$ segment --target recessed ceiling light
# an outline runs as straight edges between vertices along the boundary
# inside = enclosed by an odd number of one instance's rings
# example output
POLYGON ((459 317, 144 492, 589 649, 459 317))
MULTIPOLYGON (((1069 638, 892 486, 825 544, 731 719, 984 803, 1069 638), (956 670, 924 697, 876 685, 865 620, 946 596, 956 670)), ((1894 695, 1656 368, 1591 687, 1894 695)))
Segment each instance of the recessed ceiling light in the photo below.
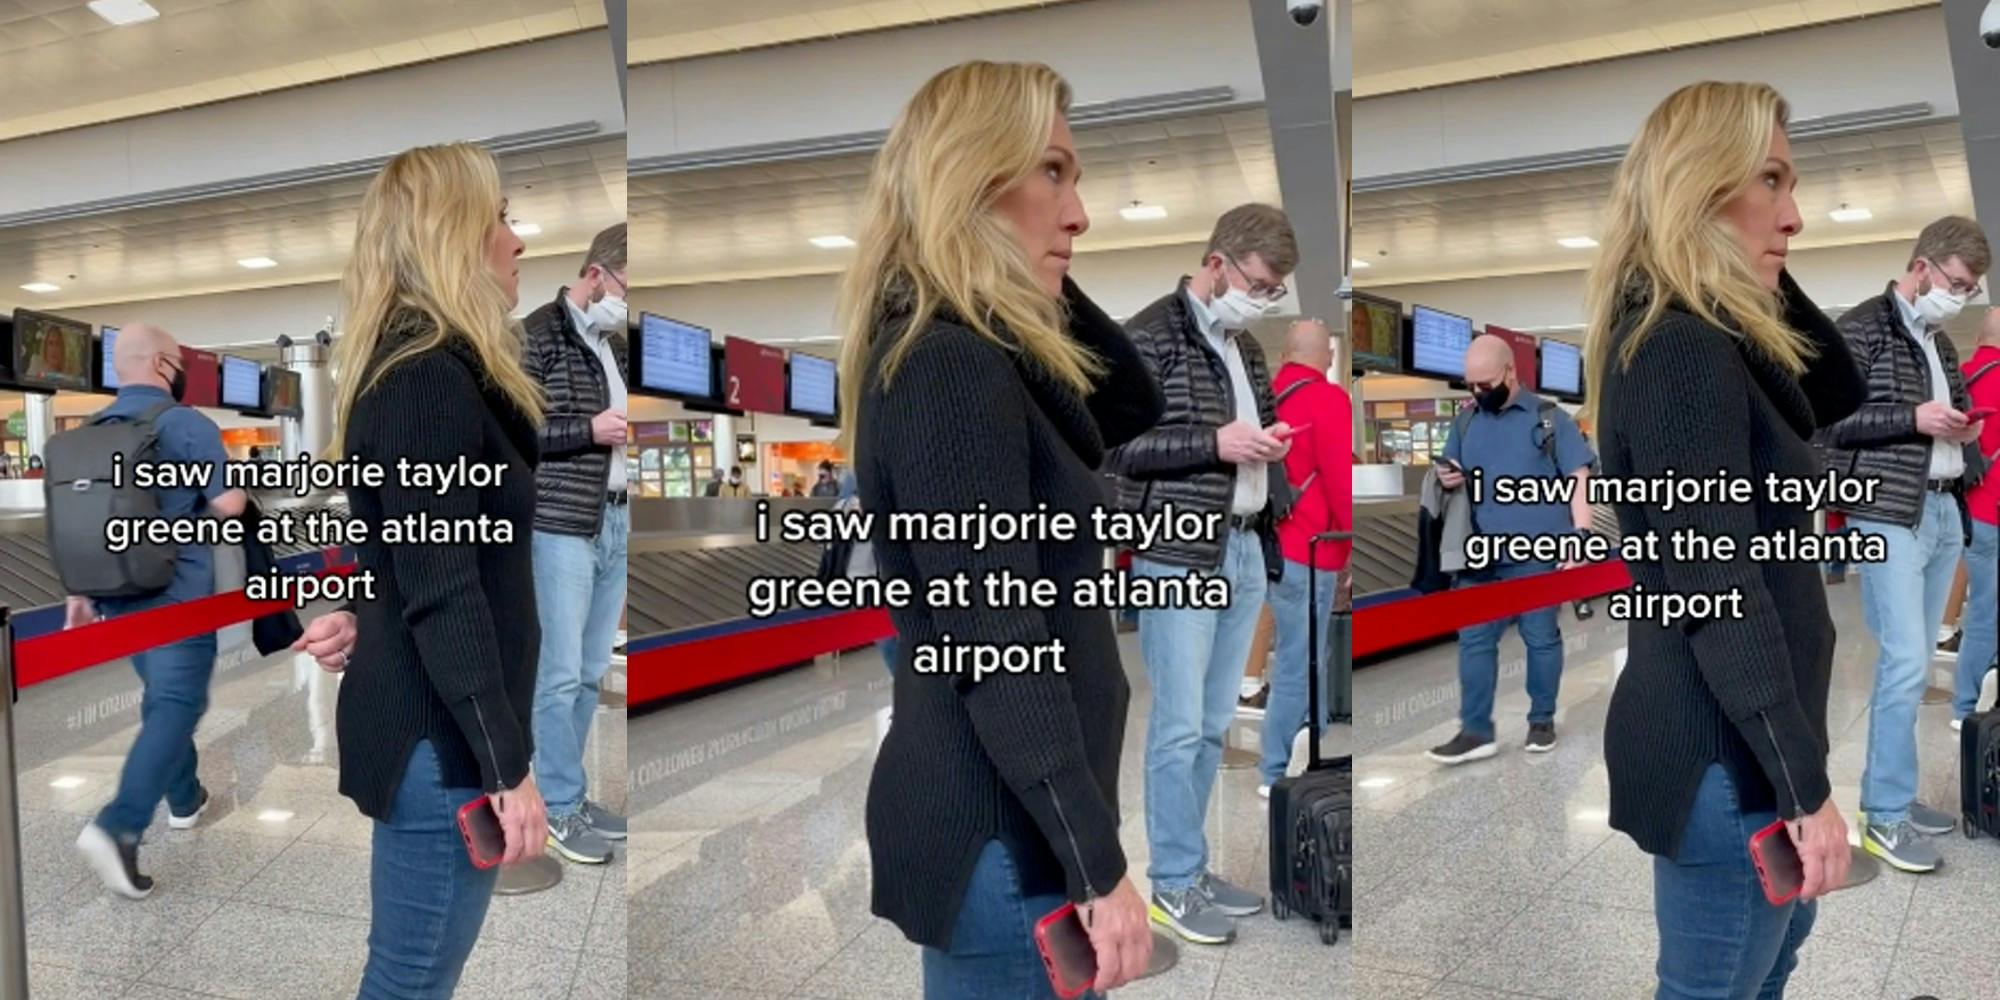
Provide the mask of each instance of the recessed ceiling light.
POLYGON ((534 223, 517 221, 511 224, 511 229, 516 235, 524 237, 539 235, 542 231, 542 227, 534 223))
POLYGON ((856 246, 856 242, 845 236, 831 235, 811 238, 809 242, 818 248, 831 250, 851 248, 856 246))
POLYGON ((1597 247, 1599 243, 1592 238, 1579 236, 1559 239, 1558 243, 1565 248, 1574 249, 1585 249, 1597 247))
POLYGON ((1135 203, 1120 210, 1121 216, 1128 221, 1155 221, 1167 218, 1168 213, 1164 206, 1135 203))
POLYGON ((82 787, 86 782, 84 778, 79 776, 62 776, 50 781, 50 787, 62 790, 71 790, 82 787))
POLYGON ((1370 262, 1354 257, 1351 261, 1352 268, 1357 270, 1368 268, 1372 266, 1370 262))
POLYGON ((1829 217, 1834 221, 1840 223, 1848 223, 1866 221, 1872 218, 1872 212, 1865 208, 1850 208, 1845 206, 1829 213, 1829 217))
POLYGON ((113 25, 122 26, 152 20, 159 17, 159 11, 143 0, 92 0, 87 5, 90 10, 113 25))
POLYGON ((273 268, 277 266, 277 262, 270 258, 261 256, 242 259, 238 261, 240 266, 250 269, 260 269, 273 268))
POLYGON ((54 293, 60 290, 60 286, 45 282, 33 282, 20 286, 23 290, 35 293, 44 294, 54 293))

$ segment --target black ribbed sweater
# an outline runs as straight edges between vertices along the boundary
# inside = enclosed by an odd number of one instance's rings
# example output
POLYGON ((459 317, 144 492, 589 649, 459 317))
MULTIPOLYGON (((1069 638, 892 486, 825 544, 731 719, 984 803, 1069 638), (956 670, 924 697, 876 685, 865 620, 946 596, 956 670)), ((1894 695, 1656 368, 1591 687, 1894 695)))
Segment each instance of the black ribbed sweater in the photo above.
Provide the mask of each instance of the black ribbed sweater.
MULTIPOLYGON (((536 431, 532 422, 487 384, 472 349, 456 339, 395 367, 358 400, 345 428, 347 451, 386 468, 383 488, 348 490, 351 516, 369 525, 369 540, 358 546, 358 568, 375 572, 376 600, 356 602, 357 640, 340 689, 336 721, 340 755, 339 789, 369 817, 385 819, 415 743, 428 737, 438 752, 446 787, 479 787, 490 792, 516 786, 527 776, 532 753, 531 714, 539 646, 530 539, 535 506, 536 431), (383 545, 382 523, 419 512, 435 520, 488 518, 513 524, 513 543, 501 545, 383 545), (460 459, 506 466, 500 485, 486 490, 458 489, 445 493, 401 487, 395 465, 399 459, 447 465, 460 459)), ((407 332, 386 335, 392 344, 407 332)))
POLYGON ((1771 807, 1786 818, 1817 810, 1830 794, 1826 711, 1835 634, 1817 563, 1756 563, 1743 556, 1727 562, 1693 563, 1672 561, 1669 537, 1683 527, 1735 539, 1743 553, 1751 536, 1789 528, 1811 533, 1812 512, 1767 501, 1764 475, 1810 477, 1820 468, 1809 442, 1815 430, 1855 410, 1866 390, 1839 332, 1786 277, 1787 318, 1821 353, 1797 379, 1732 334, 1681 310, 1669 310, 1625 370, 1616 365, 1600 387, 1600 452, 1604 474, 1616 478, 1728 474, 1756 482, 1753 504, 1678 504, 1672 511, 1623 503, 1614 509, 1626 537, 1653 530, 1661 536, 1662 562, 1629 562, 1632 579, 1649 593, 1719 593, 1741 588, 1746 615, 1660 627, 1654 620, 1628 622, 1628 662, 1611 699, 1604 741, 1610 788, 1610 824, 1653 855, 1675 856, 1702 773, 1715 761, 1728 768, 1745 811, 1771 807))
POLYGON ((1071 335, 1102 358, 1109 368, 1087 400, 1050 381, 1030 364, 947 316, 929 323, 885 390, 872 363, 857 416, 857 471, 862 509, 877 514, 876 558, 882 575, 911 580, 920 603, 891 613, 901 641, 894 692, 894 719, 874 768, 865 812, 873 875, 873 909, 919 944, 947 948, 968 878, 983 844, 996 838, 1009 845, 1030 891, 1065 892, 1075 901, 1110 893, 1127 870, 1118 835, 1118 773, 1129 695, 1109 612, 1071 607, 1007 609, 988 606, 977 580, 1004 567, 1020 578, 1057 580, 1066 595, 1075 580, 1101 572, 1104 549, 1089 533, 1089 511, 1107 500, 1097 468, 1106 447, 1130 439, 1159 419, 1162 395, 1121 329, 1070 285, 1071 335), (998 510, 1066 510, 1078 516, 1082 538, 1063 544, 999 544, 975 553, 969 545, 892 543, 884 538, 885 518, 896 511, 972 510, 983 501, 998 510), (955 643, 1043 643, 1057 636, 1065 643, 1067 674, 994 675, 980 681, 912 672, 915 646, 936 643, 947 633, 955 643), (923 582, 963 572, 972 580, 972 607, 923 606, 923 582))

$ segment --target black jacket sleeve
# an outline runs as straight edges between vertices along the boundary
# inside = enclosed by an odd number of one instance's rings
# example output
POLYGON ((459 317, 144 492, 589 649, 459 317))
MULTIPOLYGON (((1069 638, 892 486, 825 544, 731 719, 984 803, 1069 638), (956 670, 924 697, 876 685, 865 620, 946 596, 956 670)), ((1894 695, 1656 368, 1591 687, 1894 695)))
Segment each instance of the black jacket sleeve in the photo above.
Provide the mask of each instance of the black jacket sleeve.
MULTIPOLYGON (((1183 478, 1196 472, 1226 468, 1219 455, 1217 439, 1218 425, 1195 422, 1156 425, 1106 453, 1106 470, 1134 480, 1183 478)), ((1186 374, 1169 371, 1169 359, 1174 355, 1163 341, 1174 333, 1135 327, 1130 330, 1133 345, 1144 368, 1164 393, 1177 377, 1185 379, 1186 374)))
POLYGON ((1787 323, 1806 337, 1815 352, 1798 381, 1813 406, 1816 426, 1826 427, 1853 414, 1867 401, 1867 384, 1845 337, 1838 328, 1806 295, 1786 270, 1781 272, 1780 285, 1787 323))
MULTIPOLYGON (((956 324, 934 324, 909 352, 878 415, 880 455, 902 511, 1030 510, 1030 398, 1012 359, 998 347, 956 324)), ((909 683, 957 683, 978 742, 1010 790, 1026 808, 1066 872, 1069 895, 1076 901, 1109 893, 1125 874, 1126 863, 1119 840, 1117 803, 1107 801, 1088 764, 1082 728, 1065 674, 1054 672, 991 675, 974 683, 969 675, 904 678, 909 683)), ((958 645, 1043 646, 1053 638, 1042 610, 991 606, 978 581, 1005 570, 1022 580, 1039 576, 1036 544, 1016 541, 976 549, 965 543, 916 543, 909 546, 919 577, 910 584, 921 598, 932 579, 969 578, 971 603, 927 606, 934 623, 958 645)))
MULTIPOLYGON (((387 545, 402 605, 399 612, 414 638, 422 668, 478 760, 486 792, 514 788, 529 774, 529 759, 522 721, 514 715, 503 684, 493 614, 481 585, 477 545, 387 545)), ((424 511, 434 520, 477 519, 480 515, 478 491, 465 488, 439 494, 433 489, 403 487, 393 465, 398 458, 441 465, 485 453, 481 420, 466 417, 487 407, 472 373, 451 354, 436 352, 396 367, 373 391, 383 394, 382 411, 399 414, 368 431, 388 472, 380 492, 384 520, 397 520, 424 511)))
POLYGON ((1127 443, 1156 425, 1164 411, 1164 397, 1160 387, 1128 335, 1069 279, 1065 279, 1065 300, 1071 319, 1071 334, 1103 362, 1105 369, 1086 400, 1107 449, 1127 443))
POLYGON ((1872 379, 1867 377, 1877 365, 1895 365, 1888 338, 1874 310, 1863 306, 1840 318, 1838 327, 1850 349, 1850 357, 1863 381, 1862 402, 1850 414, 1827 425, 1823 432, 1825 442, 1840 448, 1854 449, 1930 439, 1917 431, 1915 407, 1896 401, 1867 399, 1866 385, 1877 381, 1893 384, 1893 379, 1872 379))
MULTIPOLYGON (((1662 561, 1669 591, 1684 594, 1742 593, 1743 617, 1699 620, 1684 625, 1702 679, 1751 750, 1776 793, 1779 814, 1788 818, 1817 810, 1831 793, 1824 753, 1782 652, 1804 639, 1789 637, 1758 565, 1741 555, 1728 561, 1662 561)), ((1635 479, 1660 478, 1669 473, 1753 478, 1747 451, 1741 445, 1742 428, 1751 425, 1751 394, 1760 391, 1748 378, 1731 335, 1689 317, 1668 316, 1644 341, 1622 383, 1621 412, 1648 414, 1647 426, 1625 432, 1635 479)), ((1743 553, 1759 529, 1752 505, 1701 502, 1647 511, 1662 539, 1682 530, 1734 539, 1743 553)))
MULTIPOLYGON (((560 347, 554 339, 563 335, 561 318, 548 315, 551 310, 563 308, 560 302, 537 309, 524 326, 527 332, 527 347, 523 354, 523 364, 527 376, 538 385, 548 387, 549 377, 556 365, 560 364, 560 347)), ((586 416, 549 412, 537 434, 540 455, 546 459, 561 458, 594 450, 609 451, 595 441, 592 430, 594 414, 586 416)))

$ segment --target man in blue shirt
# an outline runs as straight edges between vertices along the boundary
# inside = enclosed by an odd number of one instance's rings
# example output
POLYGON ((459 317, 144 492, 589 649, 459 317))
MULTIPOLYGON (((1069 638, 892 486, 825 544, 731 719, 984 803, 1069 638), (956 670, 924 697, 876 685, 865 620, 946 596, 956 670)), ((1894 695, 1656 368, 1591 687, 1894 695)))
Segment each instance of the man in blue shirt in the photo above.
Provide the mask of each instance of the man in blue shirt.
MULTIPOLYGON (((170 828, 187 830, 196 824, 210 797, 198 781, 194 731, 206 708, 217 647, 215 634, 209 633, 139 653, 130 658, 143 686, 141 729, 122 770, 116 796, 79 835, 76 847, 112 891, 137 900, 149 895, 153 882, 137 869, 137 847, 162 797, 168 801, 170 828)), ((159 461, 213 467, 207 487, 155 490, 162 518, 239 517, 247 504, 243 490, 226 488, 224 465, 226 455, 217 425, 193 408, 173 404, 155 418, 159 461)), ((142 325, 124 326, 115 344, 113 362, 121 384, 115 401, 98 416, 133 420, 162 403, 178 403, 185 389, 184 363, 179 345, 164 330, 142 325)), ((160 594, 93 601, 72 595, 67 602, 67 627, 210 596, 215 590, 210 548, 190 545, 179 549, 172 580, 160 594)))
MULTIPOLYGON (((1555 536, 1590 531, 1591 519, 1586 487, 1593 454, 1569 414, 1519 385, 1510 343, 1488 334, 1474 339, 1466 355, 1466 380, 1479 409, 1455 421, 1438 479, 1448 489, 1462 489, 1468 474, 1478 473, 1482 482, 1481 496, 1473 508, 1473 535, 1555 536), (1494 498, 1494 484, 1498 479, 1572 477, 1575 487, 1569 503, 1502 503, 1494 498)), ((1563 661, 1558 604, 1467 628, 1459 631, 1460 733, 1426 755, 1440 763, 1459 764, 1496 754, 1493 708, 1498 671, 1498 644, 1508 625, 1517 622, 1527 653, 1527 688, 1531 702, 1526 750, 1533 753, 1553 750, 1556 743, 1554 720, 1563 661)), ((1458 575, 1455 587, 1519 578, 1556 569, 1554 563, 1501 562, 1458 575)))

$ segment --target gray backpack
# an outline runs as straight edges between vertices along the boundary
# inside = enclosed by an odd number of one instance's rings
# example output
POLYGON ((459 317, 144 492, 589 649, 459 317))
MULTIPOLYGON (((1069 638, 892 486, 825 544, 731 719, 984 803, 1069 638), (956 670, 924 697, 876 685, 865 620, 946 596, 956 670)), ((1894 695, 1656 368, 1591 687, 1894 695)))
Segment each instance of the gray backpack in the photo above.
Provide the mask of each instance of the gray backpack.
POLYGON ((159 518, 161 509, 154 491, 132 484, 133 467, 156 460, 158 444, 155 420, 175 404, 162 401, 133 419, 93 417, 88 424, 51 437, 45 451, 45 517, 50 555, 66 594, 93 598, 141 596, 161 591, 172 581, 178 547, 171 544, 138 544, 116 554, 107 550, 106 527, 114 519, 159 518), (114 456, 124 456, 125 482, 114 487, 112 480, 114 456))

